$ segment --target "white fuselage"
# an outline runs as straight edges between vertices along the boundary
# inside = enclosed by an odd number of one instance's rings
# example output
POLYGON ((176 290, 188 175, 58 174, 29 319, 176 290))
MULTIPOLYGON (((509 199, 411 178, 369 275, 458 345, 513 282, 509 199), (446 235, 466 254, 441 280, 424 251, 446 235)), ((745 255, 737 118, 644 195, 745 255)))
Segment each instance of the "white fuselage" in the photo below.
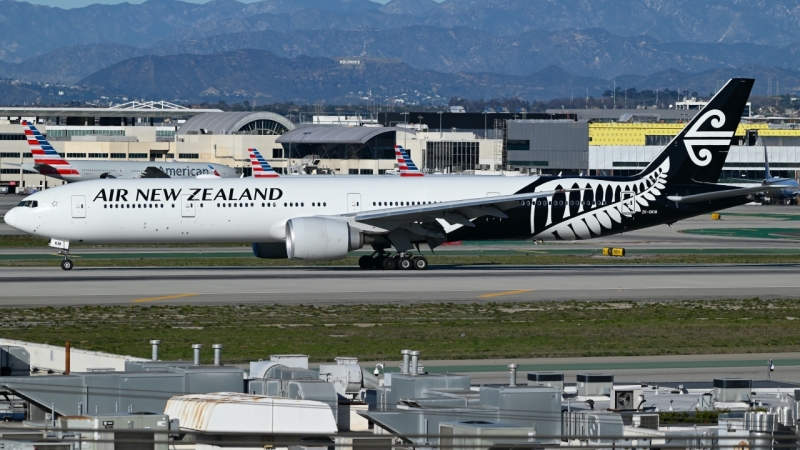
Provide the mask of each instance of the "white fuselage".
MULTIPOLYGON (((386 176, 311 176, 265 179, 248 178, 232 179, 145 179, 137 180, 109 179, 70 184, 38 192, 24 200, 37 202, 37 207, 15 207, 6 220, 10 226, 35 235, 75 242, 98 243, 259 242, 284 241, 286 221, 295 217, 352 215, 362 211, 384 210, 402 206, 513 194, 535 181, 537 177, 463 176, 416 177, 409 178, 386 176)), ((363 224, 351 224, 370 232, 371 227, 363 224)))
POLYGON ((163 172, 171 178, 192 178, 203 175, 212 176, 216 174, 223 178, 235 178, 239 176, 233 168, 219 164, 175 162, 156 162, 120 161, 109 160, 97 161, 71 160, 69 165, 76 170, 79 174, 63 174, 42 172, 45 175, 71 182, 94 180, 102 178, 136 179, 142 178, 142 174, 150 167, 156 168, 163 172))

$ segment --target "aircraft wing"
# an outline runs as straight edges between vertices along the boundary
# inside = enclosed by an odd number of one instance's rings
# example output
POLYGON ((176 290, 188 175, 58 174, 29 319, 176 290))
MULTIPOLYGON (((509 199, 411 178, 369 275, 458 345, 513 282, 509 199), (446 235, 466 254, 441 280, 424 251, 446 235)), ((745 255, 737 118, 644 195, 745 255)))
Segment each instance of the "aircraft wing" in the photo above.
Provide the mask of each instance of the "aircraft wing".
POLYGON ((520 201, 526 201, 536 198, 549 197, 557 193, 577 191, 582 189, 566 190, 557 190, 488 197, 411 206, 394 207, 375 211, 364 212, 355 214, 354 221, 383 228, 392 229, 398 225, 419 222, 428 222, 443 219, 452 224, 459 224, 472 227, 470 219, 487 215, 502 218, 508 217, 502 210, 518 206, 520 201))
POLYGON ((140 178, 169 178, 171 177, 158 168, 153 166, 149 166, 141 173, 140 178))
POLYGON ((758 186, 746 188, 742 188, 705 193, 685 196, 668 196, 667 199, 677 203, 694 203, 721 199, 757 193, 774 191, 787 189, 787 186, 758 186))

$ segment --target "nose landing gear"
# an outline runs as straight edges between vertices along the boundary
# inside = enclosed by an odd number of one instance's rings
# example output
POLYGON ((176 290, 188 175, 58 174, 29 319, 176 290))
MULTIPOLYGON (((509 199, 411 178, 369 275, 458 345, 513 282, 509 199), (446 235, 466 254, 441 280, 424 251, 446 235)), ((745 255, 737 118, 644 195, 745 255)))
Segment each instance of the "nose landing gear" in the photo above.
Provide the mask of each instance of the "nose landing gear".
POLYGON ((72 269, 74 265, 72 261, 69 257, 69 250, 63 249, 61 250, 60 250, 59 254, 64 256, 64 260, 61 261, 60 265, 63 270, 68 271, 72 269))

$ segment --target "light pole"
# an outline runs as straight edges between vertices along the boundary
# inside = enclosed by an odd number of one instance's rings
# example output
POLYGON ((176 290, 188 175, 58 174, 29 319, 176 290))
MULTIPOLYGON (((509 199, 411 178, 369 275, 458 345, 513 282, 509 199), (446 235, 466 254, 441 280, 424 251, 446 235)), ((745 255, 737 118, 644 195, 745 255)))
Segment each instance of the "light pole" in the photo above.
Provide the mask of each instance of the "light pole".
POLYGON ((439 137, 441 141, 442 137, 442 116, 443 112, 441 111, 438 112, 440 120, 439 121, 439 132, 440 136, 439 137))

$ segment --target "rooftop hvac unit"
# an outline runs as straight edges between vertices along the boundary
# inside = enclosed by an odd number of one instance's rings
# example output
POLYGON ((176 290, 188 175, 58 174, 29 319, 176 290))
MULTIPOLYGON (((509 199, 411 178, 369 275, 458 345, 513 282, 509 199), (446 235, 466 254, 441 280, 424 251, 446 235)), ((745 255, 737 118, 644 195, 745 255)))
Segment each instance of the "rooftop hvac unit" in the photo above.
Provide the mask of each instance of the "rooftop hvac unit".
POLYGON ((440 439, 439 448, 453 450, 474 450, 494 447, 497 443, 502 443, 504 447, 518 446, 522 444, 528 444, 536 441, 536 427, 524 427, 507 424, 474 421, 472 422, 439 423, 439 430, 440 439))
POLYGON ((643 390, 639 389, 621 389, 619 390, 613 390, 612 396, 614 405, 613 409, 618 410, 635 410, 639 409, 644 400, 643 390))
POLYGON ((546 372, 534 372, 527 374, 528 386, 540 386, 557 387, 563 391, 564 379, 564 373, 546 372))
POLYGON ((721 379, 713 379, 713 389, 714 397, 717 402, 722 402, 726 403, 731 402, 736 402, 749 401, 752 388, 752 381, 748 379, 728 378, 721 379))
POLYGON ((588 414, 585 421, 586 425, 587 438, 590 444, 596 444, 609 443, 623 435, 623 423, 620 414, 588 414))
POLYGON ((579 374, 577 377, 577 390, 578 396, 588 397, 593 396, 597 396, 610 395, 613 388, 614 379, 614 375, 608 374, 579 374))
POLYGON ((62 435, 70 433, 78 433, 82 450, 113 450, 117 448, 131 448, 138 445, 144 448, 144 444, 133 444, 129 441, 144 441, 148 442, 146 447, 152 450, 168 450, 170 430, 177 431, 178 425, 177 421, 171 424, 169 416, 162 414, 102 414, 100 415, 83 415, 62 417, 58 422, 58 428, 62 435))
POLYGON ((632 422, 635 427, 655 430, 659 429, 659 414, 637 414, 632 417, 632 422))

